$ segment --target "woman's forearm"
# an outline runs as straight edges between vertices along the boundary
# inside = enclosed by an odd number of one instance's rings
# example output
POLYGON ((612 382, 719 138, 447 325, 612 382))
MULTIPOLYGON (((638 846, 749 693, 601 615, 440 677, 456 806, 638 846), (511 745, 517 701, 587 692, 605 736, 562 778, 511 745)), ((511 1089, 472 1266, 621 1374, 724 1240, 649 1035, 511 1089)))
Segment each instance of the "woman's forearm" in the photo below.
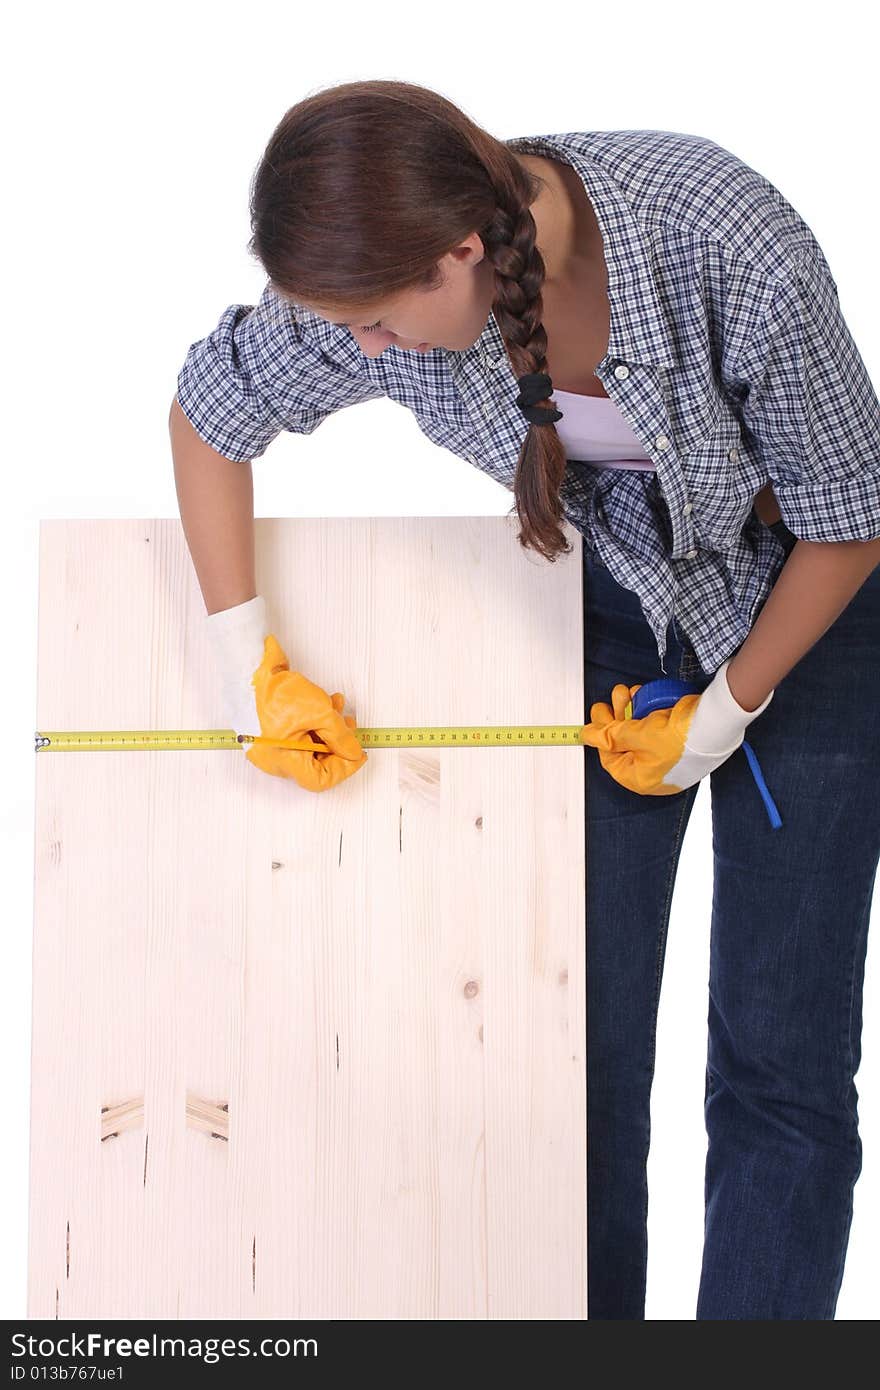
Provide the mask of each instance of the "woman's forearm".
POLYGON ((880 538, 867 541, 815 542, 798 539, 748 636, 727 667, 727 682, 734 699, 747 711, 754 710, 838 618, 880 561, 880 538))
POLYGON ((178 502, 183 529, 208 614, 233 607, 256 596, 255 573, 252 465, 248 462, 234 462, 219 454, 203 441, 189 422, 175 398, 169 421, 178 502))

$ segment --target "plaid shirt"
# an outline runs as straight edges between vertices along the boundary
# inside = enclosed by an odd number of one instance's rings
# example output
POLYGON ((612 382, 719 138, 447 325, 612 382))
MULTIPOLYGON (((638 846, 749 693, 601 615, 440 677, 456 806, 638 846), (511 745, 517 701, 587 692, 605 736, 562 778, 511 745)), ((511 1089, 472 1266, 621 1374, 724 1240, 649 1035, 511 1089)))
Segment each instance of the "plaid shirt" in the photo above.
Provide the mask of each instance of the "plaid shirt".
MULTIPOLYGON (((595 373, 655 464, 655 472, 606 470, 570 459, 560 494, 565 515, 619 583, 636 593, 655 637, 662 670, 668 624, 674 615, 706 673, 712 673, 745 639, 785 560, 784 544, 753 512, 753 497, 771 480, 785 525, 798 537, 821 542, 880 537, 880 402, 840 310, 836 284, 812 230, 771 183, 723 147, 703 137, 667 131, 619 130, 515 138, 506 142, 512 150, 564 160, 579 173, 597 214, 607 263, 610 324, 608 348, 595 373)), ((424 435, 510 488, 527 423, 515 402, 517 386, 494 315, 471 348, 419 354, 390 346, 374 359, 363 355, 350 332, 278 297, 267 284, 257 306, 230 304, 209 336, 192 344, 177 378, 178 403, 204 441, 233 461, 256 459, 282 430, 308 435, 333 411, 383 395, 410 409, 424 435)))

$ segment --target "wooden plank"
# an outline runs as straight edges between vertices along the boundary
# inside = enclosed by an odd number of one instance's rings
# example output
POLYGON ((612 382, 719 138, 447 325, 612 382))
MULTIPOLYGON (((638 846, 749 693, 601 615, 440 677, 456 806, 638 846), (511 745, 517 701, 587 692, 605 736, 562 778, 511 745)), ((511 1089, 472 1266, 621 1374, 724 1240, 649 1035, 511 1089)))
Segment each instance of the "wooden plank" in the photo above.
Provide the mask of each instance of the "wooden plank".
MULTIPOLYGON (((552 747, 371 751, 362 771, 321 795, 257 771, 236 751, 36 754, 36 841, 28 1317, 576 1319, 586 1317, 584 749, 552 747)), ((258 519, 258 585, 291 664, 329 691, 342 690, 360 725, 576 723, 583 718, 581 546, 551 565, 517 545, 515 518, 258 519)), ((37 730, 225 727, 204 626, 204 607, 178 520, 47 520, 41 524, 37 730)))

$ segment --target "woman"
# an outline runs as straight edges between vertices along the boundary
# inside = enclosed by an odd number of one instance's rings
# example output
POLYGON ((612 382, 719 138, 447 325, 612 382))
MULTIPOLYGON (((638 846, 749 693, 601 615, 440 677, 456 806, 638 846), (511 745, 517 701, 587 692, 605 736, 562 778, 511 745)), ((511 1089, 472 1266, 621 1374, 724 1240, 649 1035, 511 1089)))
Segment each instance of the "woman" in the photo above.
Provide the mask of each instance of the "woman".
MULTIPOLYGON (((874 679, 880 670, 880 404, 840 312, 834 280, 812 231, 774 187, 732 154, 705 138, 666 131, 603 131, 497 141, 441 96, 411 84, 370 80, 328 88, 292 107, 271 137, 252 184, 252 250, 270 279, 258 306, 232 305, 183 362, 171 416, 176 459, 205 446, 232 462, 258 458, 281 430, 310 434, 331 411, 385 395, 410 408, 426 435, 512 488, 524 545, 550 562, 569 549, 565 520, 584 536, 587 854, 589 1317, 644 1318, 649 1102, 666 928, 681 842, 700 780, 710 777, 715 855, 706 1108, 706 1229, 697 1318, 833 1318, 862 1158, 855 1106, 866 938, 880 839, 873 771, 880 763, 874 679), (624 718, 634 687, 667 675, 692 681, 695 691, 659 720, 624 718), (769 828, 740 748, 746 727, 782 813, 782 827, 769 828)), ((271 634, 244 540, 240 571, 221 570, 194 518, 192 470, 177 469, 182 518, 201 582, 236 731, 288 735, 294 726, 319 732, 327 753, 249 749, 254 764, 319 791, 356 772, 365 759, 342 703, 288 668, 271 634), (270 727, 270 705, 292 722, 270 727)))

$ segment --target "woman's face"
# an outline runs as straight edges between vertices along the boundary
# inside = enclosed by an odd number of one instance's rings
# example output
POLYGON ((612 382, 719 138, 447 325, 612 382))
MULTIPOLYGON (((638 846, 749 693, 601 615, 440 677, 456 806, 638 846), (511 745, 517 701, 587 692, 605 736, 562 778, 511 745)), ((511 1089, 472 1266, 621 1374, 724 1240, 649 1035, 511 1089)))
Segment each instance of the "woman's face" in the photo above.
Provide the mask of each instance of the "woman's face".
POLYGON ((425 353, 437 347, 461 351, 473 345, 485 328, 495 293, 493 266, 486 258, 481 237, 475 232, 441 259, 439 265, 445 281, 439 288, 430 291, 410 290, 376 306, 367 317, 356 310, 333 310, 316 304, 297 301, 327 321, 348 328, 366 356, 375 358, 388 346, 425 353))

